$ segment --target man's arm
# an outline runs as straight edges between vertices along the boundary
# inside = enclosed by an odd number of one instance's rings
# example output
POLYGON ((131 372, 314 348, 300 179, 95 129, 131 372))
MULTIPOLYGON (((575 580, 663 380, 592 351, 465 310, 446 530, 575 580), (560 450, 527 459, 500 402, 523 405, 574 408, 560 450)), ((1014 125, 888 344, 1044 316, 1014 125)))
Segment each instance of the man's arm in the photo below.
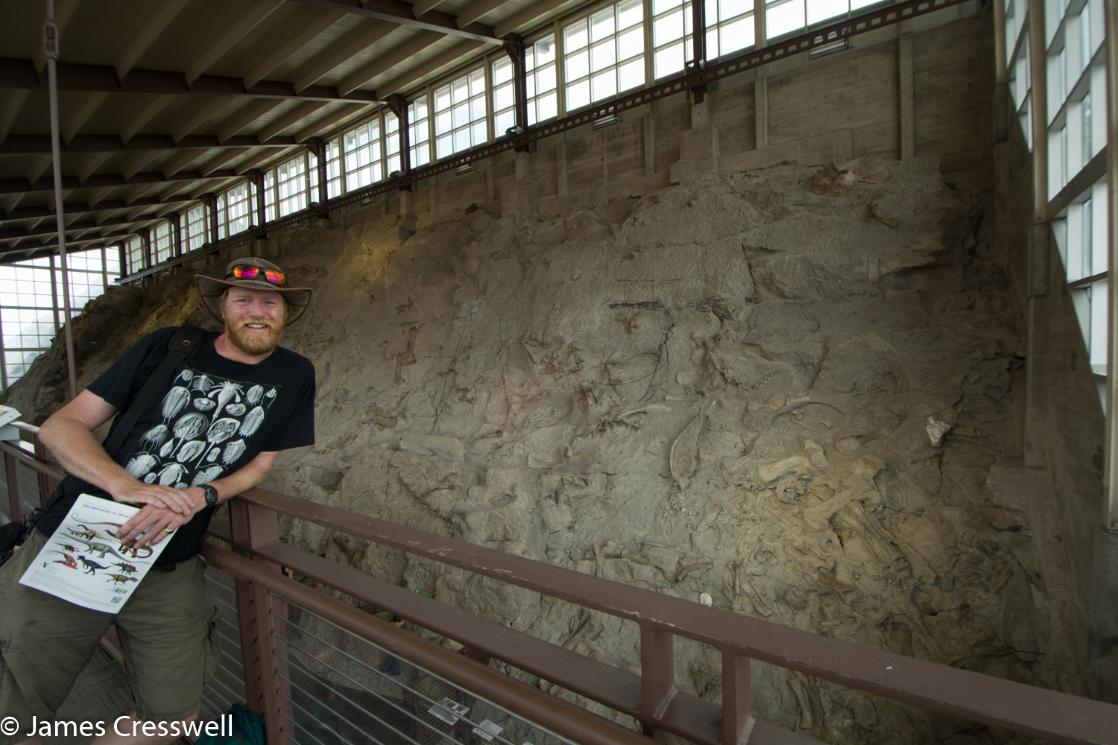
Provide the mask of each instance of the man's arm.
MULTIPOLYGON (((123 525, 117 534, 121 541, 126 543, 135 539, 135 546, 159 543, 169 530, 173 530, 188 522, 195 514, 206 506, 201 487, 193 486, 183 491, 191 501, 192 508, 190 513, 185 515, 170 510, 165 507, 150 503, 123 525)), ((219 504, 263 482, 279 454, 279 451, 262 451, 241 468, 234 472, 209 483, 218 490, 219 504)))
POLYGON ((116 408, 99 396, 84 389, 80 394, 48 418, 40 428, 39 437, 67 472, 108 492, 115 501, 137 504, 154 505, 182 514, 193 514, 191 500, 185 491, 165 486, 146 484, 134 478, 122 467, 111 459, 94 436, 93 431, 116 413, 116 408))

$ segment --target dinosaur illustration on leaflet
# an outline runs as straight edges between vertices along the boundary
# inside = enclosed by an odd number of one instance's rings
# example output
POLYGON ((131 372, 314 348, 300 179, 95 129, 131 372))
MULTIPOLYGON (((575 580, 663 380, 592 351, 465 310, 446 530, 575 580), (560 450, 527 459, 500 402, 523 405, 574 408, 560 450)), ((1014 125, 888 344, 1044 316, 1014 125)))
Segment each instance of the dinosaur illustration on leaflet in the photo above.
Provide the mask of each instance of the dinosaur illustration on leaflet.
POLYGON ((123 574, 111 573, 107 575, 114 584, 123 584, 130 581, 133 582, 139 582, 136 578, 123 574))
POLYGON ((79 556, 78 559, 84 567, 85 573, 86 573, 96 576, 96 570, 100 569, 104 570, 109 568, 87 558, 83 556, 79 556))

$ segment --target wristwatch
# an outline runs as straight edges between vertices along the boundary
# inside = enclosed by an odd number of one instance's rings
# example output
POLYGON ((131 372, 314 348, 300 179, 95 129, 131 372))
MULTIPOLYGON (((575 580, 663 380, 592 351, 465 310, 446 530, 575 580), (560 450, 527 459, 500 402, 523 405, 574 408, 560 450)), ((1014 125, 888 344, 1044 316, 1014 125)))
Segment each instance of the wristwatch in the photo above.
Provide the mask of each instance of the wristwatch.
POLYGON ((212 484, 206 483, 206 484, 199 485, 203 492, 206 504, 208 507, 212 507, 216 506, 219 500, 219 494, 216 488, 212 484))

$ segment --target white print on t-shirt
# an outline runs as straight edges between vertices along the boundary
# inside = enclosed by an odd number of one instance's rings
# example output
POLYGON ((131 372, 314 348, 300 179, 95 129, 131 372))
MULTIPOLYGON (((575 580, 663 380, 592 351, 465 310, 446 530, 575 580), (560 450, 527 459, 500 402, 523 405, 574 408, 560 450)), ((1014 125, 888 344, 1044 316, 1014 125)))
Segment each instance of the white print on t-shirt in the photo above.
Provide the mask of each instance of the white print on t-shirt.
POLYGON ((163 421, 143 434, 125 466, 130 475, 147 483, 183 488, 216 480, 246 452, 248 440, 259 431, 281 387, 232 381, 187 368, 181 371, 163 398, 160 413, 163 421))

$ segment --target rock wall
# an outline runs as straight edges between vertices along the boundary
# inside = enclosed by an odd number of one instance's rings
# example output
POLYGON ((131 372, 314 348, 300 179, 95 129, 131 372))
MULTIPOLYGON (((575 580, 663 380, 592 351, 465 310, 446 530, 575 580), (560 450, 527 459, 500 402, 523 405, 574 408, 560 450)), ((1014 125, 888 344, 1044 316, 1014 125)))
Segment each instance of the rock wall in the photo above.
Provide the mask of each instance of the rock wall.
MULTIPOLYGON (((904 162, 865 159, 823 168, 787 165, 657 190, 598 211, 582 210, 554 218, 500 217, 483 208, 425 227, 401 245, 392 219, 341 228, 306 228, 284 238, 280 261, 318 289, 315 303, 286 339, 316 362, 319 379, 317 445, 281 459, 270 485, 279 490, 696 601, 705 593, 716 606, 871 646, 1035 683, 1050 681, 1048 603, 1025 513, 994 498, 984 484, 998 460, 1021 450, 1020 335, 1009 286, 991 260, 981 203, 944 187, 934 158, 904 162)), ((635 669, 639 634, 634 626, 298 523, 291 538, 312 550, 536 635, 635 669)), ((757 664, 757 714, 835 742, 941 742, 961 727, 757 664)), ((91 305, 81 322, 119 330, 83 362, 84 378, 144 330, 200 316, 184 275, 161 280, 147 291, 115 291, 91 305)), ((678 653, 679 684, 707 696, 719 692, 718 656, 693 644, 678 653)), ((13 404, 32 392, 45 363, 13 390, 13 404)))

